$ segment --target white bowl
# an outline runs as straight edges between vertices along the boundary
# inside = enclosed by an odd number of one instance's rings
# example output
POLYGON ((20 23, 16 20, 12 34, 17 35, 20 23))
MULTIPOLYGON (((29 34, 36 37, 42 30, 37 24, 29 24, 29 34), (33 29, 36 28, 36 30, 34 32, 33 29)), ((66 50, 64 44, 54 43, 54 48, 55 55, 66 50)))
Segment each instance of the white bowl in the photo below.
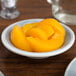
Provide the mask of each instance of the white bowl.
POLYGON ((20 55, 25 56, 32 58, 36 58, 39 59, 53 56, 58 55, 65 52, 66 51, 70 48, 71 48, 75 40, 75 36, 73 31, 67 26, 63 24, 61 25, 65 28, 66 32, 66 35, 64 45, 60 48, 54 51, 41 53, 31 52, 24 51, 15 47, 16 46, 13 46, 9 38, 10 32, 14 25, 18 25, 21 26, 28 23, 38 22, 44 20, 42 19, 30 19, 26 20, 20 21, 10 25, 5 29, 4 30, 2 33, 1 38, 2 42, 6 48, 12 52, 13 52, 20 55))
POLYGON ((67 68, 65 72, 64 76, 76 76, 76 56, 70 63, 67 68))

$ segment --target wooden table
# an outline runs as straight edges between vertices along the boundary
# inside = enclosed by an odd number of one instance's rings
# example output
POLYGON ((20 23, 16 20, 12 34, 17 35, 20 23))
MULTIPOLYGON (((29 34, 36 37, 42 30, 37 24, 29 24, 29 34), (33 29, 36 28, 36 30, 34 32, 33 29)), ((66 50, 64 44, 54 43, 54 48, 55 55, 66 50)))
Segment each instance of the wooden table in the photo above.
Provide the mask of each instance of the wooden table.
MULTIPOLYGON (((6 76, 64 76, 64 73, 66 68, 69 63, 76 55, 76 43, 73 45, 71 49, 70 49, 66 52, 60 55, 54 56, 55 57, 50 57, 46 59, 36 60, 37 59, 32 59, 18 55, 11 52, 5 48, 1 42, 1 38, 0 41, 0 69, 5 75, 6 76)), ((1 18, 0 19, 0 37, 1 35, 1 34, 4 28, 17 21, 28 19, 35 18, 48 18, 53 17, 51 12, 51 8, 50 4, 47 3, 46 0, 18 0, 18 9, 19 9, 21 14, 20 15, 19 17, 13 20, 5 20, 1 18)), ((69 28, 70 26, 75 33, 76 35, 76 26, 74 26, 70 25, 69 28)))

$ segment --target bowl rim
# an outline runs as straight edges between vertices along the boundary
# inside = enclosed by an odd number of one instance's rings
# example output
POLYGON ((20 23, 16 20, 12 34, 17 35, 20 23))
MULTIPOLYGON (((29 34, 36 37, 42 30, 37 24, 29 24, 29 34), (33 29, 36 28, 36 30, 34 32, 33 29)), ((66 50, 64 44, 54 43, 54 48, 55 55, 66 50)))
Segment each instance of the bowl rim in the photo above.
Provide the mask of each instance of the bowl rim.
MULTIPOLYGON (((22 20, 14 23, 6 27, 3 31, 1 35, 1 40, 4 46, 10 51, 23 56, 32 57, 46 57, 58 55, 65 52, 66 51, 70 48, 71 48, 74 43, 75 39, 75 35, 71 28, 70 28, 64 24, 62 23, 61 23, 64 28, 68 29, 72 37, 72 38, 69 43, 70 44, 66 44, 68 45, 64 47, 66 48, 61 48, 63 49, 60 48, 54 51, 46 52, 39 53, 37 52, 32 52, 24 51, 15 47, 16 46, 10 46, 10 44, 7 44, 8 42, 5 37, 6 37, 6 33, 8 29, 9 31, 9 28, 13 27, 15 25, 20 23, 25 22, 25 24, 28 24, 26 22, 31 22, 29 21, 35 22, 36 21, 38 22, 44 19, 28 19, 26 20, 22 20)), ((10 41, 10 40, 9 39, 9 41, 10 41)))

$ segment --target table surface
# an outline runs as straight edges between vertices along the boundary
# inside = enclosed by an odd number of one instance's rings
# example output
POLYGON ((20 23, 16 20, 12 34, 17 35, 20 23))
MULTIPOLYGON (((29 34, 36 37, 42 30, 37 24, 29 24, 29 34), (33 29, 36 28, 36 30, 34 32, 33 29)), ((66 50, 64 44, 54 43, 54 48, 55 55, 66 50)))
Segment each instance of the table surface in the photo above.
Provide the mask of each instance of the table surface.
MULTIPOLYGON (((5 48, 1 42, 1 38, 0 40, 0 69, 5 75, 6 76, 64 76, 64 73, 67 66, 70 62, 76 55, 76 51, 75 49, 76 47, 76 43, 74 43, 74 45, 66 52, 62 54, 52 57, 50 57, 46 59, 36 60, 37 59, 32 59, 18 55, 11 52, 5 48)), ((6 27, 13 23, 21 20, 38 18, 48 18, 52 17, 53 18, 51 11, 51 5, 46 2, 48 1, 44 0, 18 0, 18 9, 20 12, 20 16, 17 18, 13 20, 7 20, 0 18, 0 37, 1 35, 1 34, 5 27, 6 27)), ((75 33, 76 35, 76 26, 71 25, 69 26, 75 33)))

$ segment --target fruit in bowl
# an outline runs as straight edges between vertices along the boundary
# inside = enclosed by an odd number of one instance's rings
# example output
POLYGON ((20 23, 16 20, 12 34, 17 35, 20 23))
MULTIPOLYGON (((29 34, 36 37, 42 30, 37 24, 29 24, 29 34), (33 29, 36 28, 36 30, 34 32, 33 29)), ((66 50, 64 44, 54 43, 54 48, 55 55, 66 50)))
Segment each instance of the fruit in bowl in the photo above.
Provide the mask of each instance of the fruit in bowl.
MULTIPOLYGON (((27 20, 23 20, 12 24, 5 28, 3 32, 2 31, 1 39, 4 46, 10 51, 20 55, 36 59, 40 59, 49 57, 53 56, 58 55, 65 52, 66 50, 67 52, 69 48, 71 48, 74 43, 75 39, 75 35, 73 31, 70 29, 72 28, 70 28, 64 24, 60 23, 59 22, 53 19, 52 20, 51 24, 52 24, 51 26, 53 26, 53 27, 51 27, 50 26, 50 22, 49 24, 47 23, 45 22, 47 22, 47 19, 29 19, 27 20), (47 24, 45 25, 45 27, 43 23, 44 23, 45 23, 47 24), (55 49, 50 49, 50 48, 54 48, 55 49), (53 24, 55 24, 57 25, 54 25, 54 27, 53 24), (19 42, 19 43, 17 42, 18 40, 19 42), (56 21, 56 23, 54 22, 56 21), (47 25, 48 24, 48 26, 46 26, 47 25), (56 43, 57 41, 57 45, 56 43), (27 45, 27 49, 26 47, 27 45), (51 44, 53 45, 50 45, 51 44)), ((48 21, 48 22, 50 21, 48 18, 48 21)))
POLYGON ((49 18, 50 19, 45 19, 41 21, 36 23, 32 23, 24 25, 21 27, 20 27, 17 25, 14 26, 11 32, 10 36, 11 42, 12 42, 14 46, 18 48, 26 51, 37 52, 47 52, 55 50, 59 48, 63 45, 65 37, 66 32, 64 28, 57 20, 49 18))

